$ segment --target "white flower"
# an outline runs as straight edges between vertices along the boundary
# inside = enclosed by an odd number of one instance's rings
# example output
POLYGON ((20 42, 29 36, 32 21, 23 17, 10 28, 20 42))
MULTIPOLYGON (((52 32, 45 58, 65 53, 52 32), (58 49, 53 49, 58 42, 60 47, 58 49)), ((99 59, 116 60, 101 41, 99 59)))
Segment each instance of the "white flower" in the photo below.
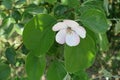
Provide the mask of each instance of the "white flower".
POLYGON ((86 30, 76 22, 72 20, 63 20, 63 22, 59 22, 53 26, 52 30, 55 31, 59 31, 56 36, 56 41, 60 44, 64 44, 65 43, 70 46, 77 46, 80 42, 80 37, 83 38, 87 37, 86 36, 86 30))

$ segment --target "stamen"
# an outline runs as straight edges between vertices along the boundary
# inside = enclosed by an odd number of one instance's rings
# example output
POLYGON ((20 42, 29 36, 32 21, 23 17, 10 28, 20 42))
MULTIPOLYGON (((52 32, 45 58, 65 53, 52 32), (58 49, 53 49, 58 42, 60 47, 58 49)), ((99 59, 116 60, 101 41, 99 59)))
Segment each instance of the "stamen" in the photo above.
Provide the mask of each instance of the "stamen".
POLYGON ((72 30, 69 26, 67 29, 67 33, 70 34, 72 33, 72 30))

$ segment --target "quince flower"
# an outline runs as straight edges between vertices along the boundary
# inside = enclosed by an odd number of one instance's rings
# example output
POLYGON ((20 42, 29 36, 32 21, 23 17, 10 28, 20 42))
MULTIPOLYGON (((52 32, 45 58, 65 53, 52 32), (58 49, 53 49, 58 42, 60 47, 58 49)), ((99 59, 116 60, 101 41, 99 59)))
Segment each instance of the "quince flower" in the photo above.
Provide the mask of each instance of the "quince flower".
POLYGON ((56 41, 60 44, 64 44, 65 43, 70 46, 77 46, 80 42, 80 37, 83 38, 87 37, 86 36, 86 30, 76 22, 72 20, 63 20, 63 22, 59 22, 54 25, 52 29, 54 31, 58 31, 58 33, 56 35, 56 41))

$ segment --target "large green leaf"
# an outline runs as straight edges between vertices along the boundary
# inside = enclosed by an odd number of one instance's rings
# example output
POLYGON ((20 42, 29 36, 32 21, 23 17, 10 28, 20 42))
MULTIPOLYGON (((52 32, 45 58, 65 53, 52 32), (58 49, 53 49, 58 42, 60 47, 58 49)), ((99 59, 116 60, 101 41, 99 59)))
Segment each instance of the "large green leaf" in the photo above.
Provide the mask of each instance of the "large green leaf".
POLYGON ((80 44, 79 45, 74 47, 70 47, 66 45, 65 48, 64 52, 65 62, 65 66, 67 71, 70 72, 78 72, 80 70, 84 70, 92 65, 93 62, 95 57, 95 44, 93 39, 88 35, 87 36, 85 39, 81 39, 80 44))
POLYGON ((96 34, 97 38, 97 42, 99 45, 101 51, 107 51, 109 48, 109 44, 108 39, 106 33, 102 33, 104 34, 96 34))
POLYGON ((5 54, 5 55, 7 59, 10 64, 15 64, 16 62, 16 56, 15 58, 16 54, 15 49, 12 47, 10 47, 6 49, 5 54))
POLYGON ((47 80, 63 80, 63 78, 64 78, 66 74, 63 64, 59 63, 61 62, 55 61, 53 63, 52 61, 52 65, 51 63, 49 69, 48 67, 47 76, 47 80))
POLYGON ((16 5, 24 5, 22 4, 26 3, 26 0, 18 0, 17 2, 16 0, 16 5))
POLYGON ((105 5, 103 5, 106 12, 108 16, 110 15, 109 10, 109 0, 102 0, 104 1, 103 4, 105 5))
POLYGON ((75 73, 73 77, 73 80, 89 80, 87 72, 83 70, 79 70, 81 71, 75 73))
POLYGON ((52 45, 54 41, 54 38, 55 34, 52 30, 52 27, 55 22, 56 24, 56 20, 54 18, 47 14, 40 14, 36 16, 25 26, 25 28, 23 32, 23 40, 26 47, 32 51, 36 51, 37 52, 33 54, 38 56, 46 53, 52 45))
POLYGON ((104 12, 103 3, 103 1, 97 0, 87 0, 89 1, 85 1, 80 7, 80 11, 82 11, 79 13, 83 13, 83 12, 88 10, 91 9, 96 9, 100 10, 104 12))
POLYGON ((46 64, 45 56, 37 57, 31 54, 34 54, 34 52, 30 52, 28 56, 27 55, 26 64, 26 70, 29 80, 40 80, 41 76, 43 75, 46 64))
POLYGON ((116 36, 119 32, 120 34, 120 21, 118 21, 115 25, 115 30, 114 28, 115 34, 116 36))
POLYGON ((47 2, 53 4, 58 1, 56 0, 44 0, 47 2))
POLYGON ((103 33, 107 31, 109 27, 107 20, 103 12, 99 10, 95 9, 90 9, 81 14, 80 19, 81 21, 84 25, 85 26, 94 32, 99 33, 103 33))
POLYGON ((8 65, 1 63, 0 64, 0 80, 7 80, 7 79, 10 75, 10 67, 8 65))
POLYGON ((63 5, 67 5, 74 8, 78 7, 80 3, 78 0, 61 0, 61 2, 63 5))
POLYGON ((2 6, 3 4, 7 9, 11 9, 12 7, 12 0, 3 0, 2 2, 2 6))
POLYGON ((34 15, 35 14, 43 13, 47 13, 47 10, 43 7, 41 7, 37 5, 32 4, 30 5, 26 8, 25 12, 27 12, 34 15))
POLYGON ((67 7, 69 6, 59 4, 55 6, 54 9, 54 13, 55 17, 59 18, 58 19, 62 18, 63 19, 74 19, 74 14, 70 12, 71 8, 67 7))
POLYGON ((24 24, 28 23, 33 17, 33 15, 25 11, 22 15, 23 15, 21 23, 24 24))

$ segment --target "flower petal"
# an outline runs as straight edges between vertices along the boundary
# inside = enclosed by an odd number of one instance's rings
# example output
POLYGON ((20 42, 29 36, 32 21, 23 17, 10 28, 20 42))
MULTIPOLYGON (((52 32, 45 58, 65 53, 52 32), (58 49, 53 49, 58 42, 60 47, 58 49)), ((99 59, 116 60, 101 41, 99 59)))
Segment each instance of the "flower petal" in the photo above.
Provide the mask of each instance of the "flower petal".
POLYGON ((63 21, 67 26, 73 28, 71 27, 78 26, 80 25, 76 22, 72 20, 63 20, 63 21))
POLYGON ((79 44, 80 40, 79 35, 78 35, 74 32, 72 30, 72 33, 66 35, 66 44, 70 46, 77 46, 79 44))
POLYGON ((85 38, 86 36, 86 30, 81 26, 76 26, 73 28, 71 29, 74 30, 81 38, 85 38))
POLYGON ((53 26, 52 29, 54 31, 59 31, 59 30, 67 28, 67 25, 62 22, 59 22, 53 26))
POLYGON ((60 44, 64 44, 65 42, 66 33, 66 29, 62 29, 64 30, 61 30, 57 33, 56 37, 56 41, 60 44))

